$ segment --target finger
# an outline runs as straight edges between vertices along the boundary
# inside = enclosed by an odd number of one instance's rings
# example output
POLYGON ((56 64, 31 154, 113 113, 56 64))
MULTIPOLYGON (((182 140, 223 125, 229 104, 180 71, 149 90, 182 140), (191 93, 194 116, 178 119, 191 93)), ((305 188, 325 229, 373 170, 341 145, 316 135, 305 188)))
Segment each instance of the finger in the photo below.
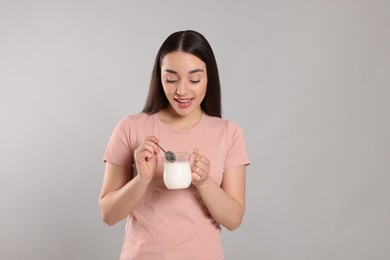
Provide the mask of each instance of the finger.
POLYGON ((146 142, 137 148, 135 152, 135 157, 142 160, 149 160, 155 156, 156 152, 155 148, 154 147, 155 144, 148 142, 146 142))
POLYGON ((160 152, 159 151, 158 147, 155 144, 159 142, 159 139, 155 136, 146 136, 144 140, 144 143, 148 143, 152 144, 153 147, 156 153, 160 152))
POLYGON ((143 146, 143 150, 149 151, 151 154, 155 154, 159 152, 158 151, 156 144, 155 146, 155 143, 151 142, 145 142, 143 146))
POLYGON ((153 144, 149 143, 146 143, 142 144, 139 148, 140 153, 144 155, 149 154, 147 155, 151 155, 155 154, 155 150, 153 144))
POLYGON ((152 157, 153 159, 154 153, 149 152, 151 151, 145 150, 142 155, 143 159, 144 157, 146 161, 150 160, 152 157))
POLYGON ((159 141, 159 139, 155 136, 146 136, 144 141, 151 141, 155 143, 158 143, 159 141))
POLYGON ((200 155, 198 147, 197 149, 196 147, 193 151, 193 155, 195 156, 199 156, 200 155))
POLYGON ((156 143, 160 142, 159 141, 158 139, 153 137, 153 138, 146 139, 144 143, 146 145, 148 145, 148 147, 153 149, 154 153, 158 154, 160 151, 156 143))
POLYGON ((200 167, 194 167, 193 170, 193 172, 200 176, 202 176, 204 172, 204 170, 200 167))
POLYGON ((207 170, 209 166, 209 164, 208 159, 204 157, 198 157, 196 161, 194 161, 194 166, 199 168, 203 170, 204 172, 206 168, 207 170))
POLYGON ((193 181, 197 181, 195 182, 201 181, 201 175, 200 177, 197 173, 193 172, 192 173, 192 177, 193 181))
POLYGON ((209 164, 209 160, 206 158, 208 157, 202 156, 201 155, 200 160, 201 162, 206 165, 209 164))

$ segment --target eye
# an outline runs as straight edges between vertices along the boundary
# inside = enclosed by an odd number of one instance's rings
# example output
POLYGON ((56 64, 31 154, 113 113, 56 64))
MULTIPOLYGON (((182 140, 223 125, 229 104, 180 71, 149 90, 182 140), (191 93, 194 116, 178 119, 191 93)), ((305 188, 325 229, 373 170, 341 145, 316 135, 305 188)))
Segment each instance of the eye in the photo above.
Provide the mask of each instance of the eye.
POLYGON ((200 80, 190 80, 190 82, 194 84, 199 83, 200 83, 200 80))
POLYGON ((172 80, 166 79, 166 82, 171 84, 177 82, 177 80, 172 80))

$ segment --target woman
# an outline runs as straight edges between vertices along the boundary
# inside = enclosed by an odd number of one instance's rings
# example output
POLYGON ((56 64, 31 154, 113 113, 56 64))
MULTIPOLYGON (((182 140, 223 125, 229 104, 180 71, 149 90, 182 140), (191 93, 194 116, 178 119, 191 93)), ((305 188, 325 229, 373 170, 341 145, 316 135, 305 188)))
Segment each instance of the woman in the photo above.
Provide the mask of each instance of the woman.
POLYGON ((245 181, 246 167, 249 163, 247 156, 243 134, 238 126, 229 121, 221 119, 221 100, 220 85, 217 66, 213 52, 207 40, 196 31, 180 31, 169 36, 161 46, 155 61, 148 98, 142 113, 125 117, 117 125, 113 132, 104 155, 105 171, 99 203, 102 217, 105 223, 112 225, 127 217, 126 233, 120 259, 170 259, 224 259, 220 239, 220 224, 230 230, 234 230, 240 226, 245 210, 245 181), (188 189, 169 190, 164 185, 162 176, 163 168, 162 157, 157 144, 171 151, 192 151, 192 184, 188 189))

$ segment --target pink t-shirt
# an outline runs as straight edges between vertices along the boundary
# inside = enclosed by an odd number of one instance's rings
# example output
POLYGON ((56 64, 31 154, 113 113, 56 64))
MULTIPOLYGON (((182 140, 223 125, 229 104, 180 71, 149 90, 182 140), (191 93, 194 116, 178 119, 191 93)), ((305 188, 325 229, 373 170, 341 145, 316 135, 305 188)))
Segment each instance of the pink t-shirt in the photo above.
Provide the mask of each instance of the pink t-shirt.
MULTIPOLYGON (((193 185, 186 189, 172 190, 167 189, 163 182, 163 158, 159 157, 156 173, 146 192, 127 220, 124 242, 121 254, 121 259, 162 260, 166 259, 173 260, 207 260, 220 260, 224 258, 222 247, 220 241, 220 225, 213 219, 193 185)), ((134 162, 134 151, 144 140, 145 136, 154 135, 159 139, 162 147, 175 152, 188 151, 192 152, 194 148, 198 148, 201 154, 206 156, 211 163, 210 175, 219 185, 222 181, 224 170, 236 166, 249 164, 243 135, 241 129, 235 124, 229 121, 203 114, 201 121, 192 129, 185 131, 179 131, 170 128, 160 120, 157 114, 150 115, 143 113, 125 117, 118 123, 113 132, 104 155, 103 160, 131 169, 133 177, 137 174, 134 162)))

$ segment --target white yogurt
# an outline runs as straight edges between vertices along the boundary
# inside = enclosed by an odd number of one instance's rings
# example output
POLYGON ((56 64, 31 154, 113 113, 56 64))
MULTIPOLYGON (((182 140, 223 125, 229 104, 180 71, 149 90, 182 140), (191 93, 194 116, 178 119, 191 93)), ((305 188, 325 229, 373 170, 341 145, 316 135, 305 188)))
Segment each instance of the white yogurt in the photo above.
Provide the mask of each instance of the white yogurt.
POLYGON ((168 189, 180 189, 189 187, 192 179, 191 172, 190 162, 188 161, 177 161, 172 163, 166 162, 164 164, 164 170, 163 179, 165 184, 168 189))

